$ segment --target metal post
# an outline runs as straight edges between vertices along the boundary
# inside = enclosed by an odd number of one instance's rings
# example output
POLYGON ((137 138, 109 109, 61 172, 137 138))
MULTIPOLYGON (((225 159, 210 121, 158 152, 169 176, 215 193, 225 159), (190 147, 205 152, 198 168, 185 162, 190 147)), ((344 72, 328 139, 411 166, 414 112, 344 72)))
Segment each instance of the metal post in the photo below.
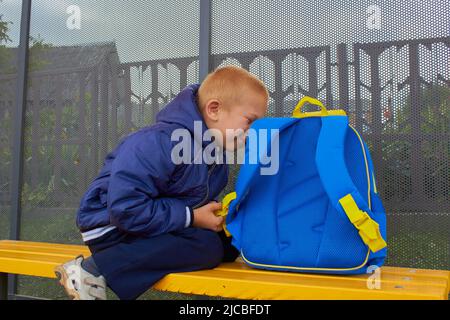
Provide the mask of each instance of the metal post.
POLYGON ((360 64, 361 45, 357 43, 353 45, 354 63, 353 61, 354 66, 355 88, 355 127, 357 131, 362 132, 362 114, 361 91, 361 83, 360 68, 361 62, 360 64))
POLYGON ((419 45, 416 41, 409 44, 409 76, 411 108, 411 115, 410 119, 411 123, 411 171, 412 193, 412 197, 418 203, 422 203, 426 202, 425 198, 424 181, 425 173, 423 163, 422 136, 421 121, 422 95, 421 83, 422 79, 420 74, 419 45))
POLYGON ((348 61, 347 48, 345 43, 342 43, 337 46, 337 61, 338 65, 339 89, 339 108, 341 108, 348 112, 349 110, 349 84, 348 61))
POLYGON ((382 87, 380 69, 380 59, 381 55, 385 50, 385 48, 379 46, 371 50, 365 51, 369 54, 370 60, 371 92, 371 102, 370 125, 372 133, 372 152, 372 159, 375 168, 384 169, 383 162, 382 135, 383 131, 382 129, 383 125, 382 120, 382 87))
POLYGON ((200 28, 199 51, 199 80, 200 84, 203 81, 210 71, 210 56, 211 34, 211 5, 210 0, 200 0, 200 28))
POLYGON ((6 273, 0 273, 0 300, 7 300, 8 296, 8 278, 6 273))
MULTIPOLYGON (((21 200, 23 173, 23 154, 24 126, 27 91, 27 79, 29 48, 30 20, 31 6, 31 0, 22 0, 21 24, 20 33, 20 41, 18 55, 18 65, 16 91, 16 103, 14 115, 13 162, 11 201, 11 220, 10 239, 15 240, 19 239, 20 235, 21 200)), ((16 290, 16 276, 11 276, 9 280, 9 294, 15 294, 16 290)))

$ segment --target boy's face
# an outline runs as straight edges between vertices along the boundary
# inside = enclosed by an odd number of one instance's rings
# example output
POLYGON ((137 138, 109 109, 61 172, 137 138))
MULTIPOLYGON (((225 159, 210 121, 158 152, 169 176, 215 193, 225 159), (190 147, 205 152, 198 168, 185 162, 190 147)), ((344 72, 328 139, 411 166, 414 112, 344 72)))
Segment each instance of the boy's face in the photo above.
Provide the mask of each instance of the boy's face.
POLYGON ((205 122, 209 129, 217 129, 222 135, 224 141, 216 141, 217 144, 227 150, 232 151, 244 146, 247 131, 255 120, 263 117, 267 110, 268 101, 265 95, 250 92, 238 103, 230 104, 226 106, 218 100, 214 99, 207 101, 204 112, 203 111, 205 122))

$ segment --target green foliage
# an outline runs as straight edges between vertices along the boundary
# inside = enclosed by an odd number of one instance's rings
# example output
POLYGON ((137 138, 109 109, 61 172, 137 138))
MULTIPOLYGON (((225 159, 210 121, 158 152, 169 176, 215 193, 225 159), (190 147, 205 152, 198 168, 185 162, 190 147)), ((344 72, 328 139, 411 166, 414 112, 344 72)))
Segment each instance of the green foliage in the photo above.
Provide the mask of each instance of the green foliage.
POLYGON ((29 48, 30 52, 29 59, 28 70, 29 72, 38 71, 42 69, 50 63, 50 62, 42 58, 42 53, 47 51, 53 47, 53 44, 45 43, 43 39, 39 35, 36 38, 30 35, 30 44, 29 48))
POLYGON ((414 232, 398 232, 388 237, 388 255, 386 265, 395 266, 404 266, 406 267, 444 269, 448 267, 448 261, 450 261, 450 246, 447 238, 442 233, 432 232, 433 233, 416 231, 414 232), (416 246, 410 246, 413 242, 416 246))
POLYGON ((9 42, 13 42, 12 41, 8 34, 9 29, 9 25, 13 23, 10 21, 4 21, 3 19, 3 15, 0 14, 0 69, 3 69, 8 61, 10 61, 10 55, 8 51, 5 44, 9 42))
MULTIPOLYGON (((421 112, 420 113, 421 133, 427 134, 431 133, 446 134, 450 133, 450 90, 449 86, 433 84, 432 86, 422 88, 421 95, 421 100, 423 104, 420 108, 421 112)), ((397 111, 393 120, 387 122, 384 131, 386 133, 411 133, 411 114, 412 98, 409 94, 402 105, 397 111)))
MULTIPOLYGON (((10 25, 14 23, 11 21, 3 21, 3 15, 0 14, 0 70, 5 74, 12 74, 17 72, 17 68, 11 62, 13 57, 11 51, 11 49, 7 47, 7 43, 13 41, 8 34, 10 30, 9 24, 10 25)), ((28 69, 30 73, 31 72, 39 70, 49 64, 49 62, 41 58, 41 54, 54 46, 52 44, 46 43, 45 44, 44 39, 42 39, 39 34, 37 37, 29 36, 29 48, 30 52, 28 69)))
POLYGON ((26 204, 26 206, 33 207, 51 207, 53 202, 53 198, 52 196, 55 190, 55 185, 54 183, 55 177, 53 174, 47 184, 41 182, 36 188, 32 189, 31 188, 28 183, 25 182, 23 185, 22 194, 22 203, 26 204))
POLYGON ((10 37, 9 37, 7 33, 9 30, 9 29, 8 25, 13 23, 10 21, 3 21, 3 15, 0 15, 0 42, 10 42, 12 41, 10 37))
POLYGON ((394 117, 385 124, 384 134, 402 135, 396 140, 389 140, 382 141, 384 168, 383 180, 380 185, 386 199, 394 198, 405 200, 410 193, 412 185, 411 174, 413 144, 420 144, 421 156, 423 163, 425 190, 427 197, 436 203, 444 203, 450 201, 448 190, 450 190, 450 146, 447 139, 450 134, 450 90, 448 86, 435 84, 430 86, 423 87, 421 91, 421 100, 420 115, 415 115, 413 120, 411 116, 412 97, 408 95, 402 105, 396 112, 394 117), (420 124, 420 132, 413 132, 421 139, 414 141, 407 136, 412 133, 412 122, 417 120, 420 124))
MULTIPOLYGON (((80 129, 79 124, 79 115, 77 101, 73 104, 64 106, 61 115, 61 133, 60 140, 62 144, 60 157, 56 158, 55 126, 56 116, 54 108, 42 108, 40 114, 40 133, 39 142, 47 141, 52 143, 39 146, 39 181, 42 182, 32 190, 31 189, 23 190, 27 201, 32 206, 52 207, 57 206, 66 206, 65 200, 68 198, 79 198, 79 192, 84 190, 78 190, 78 184, 85 169, 87 169, 86 163, 80 163, 80 149, 79 145, 73 145, 64 142, 77 136, 80 129), (59 161, 61 164, 61 172, 60 181, 55 181, 54 168, 54 161, 59 161), (55 197, 55 191, 57 192, 64 197, 55 197), (59 189, 55 190, 55 183, 58 182, 59 189)), ((27 128, 25 150, 25 167, 30 169, 32 160, 32 135, 29 125, 27 128)), ((85 121, 87 127, 89 122, 88 121, 91 113, 87 112, 85 121)), ((91 145, 85 148, 87 153, 91 145)))
POLYGON ((426 107, 422 109, 421 116, 424 121, 422 123, 421 129, 423 133, 444 134, 450 133, 450 87, 446 86, 435 85, 423 91, 422 101, 427 101, 426 107))
MULTIPOLYGON (((53 47, 53 45, 45 43, 43 39, 38 36, 37 38, 30 36, 30 40, 29 51, 30 49, 28 68, 28 72, 32 72, 41 70, 51 62, 42 58, 42 53, 43 53, 53 47)), ((9 48, 5 45, 0 45, 0 70, 5 74, 15 74, 17 71, 17 67, 11 62, 13 57, 11 52, 11 48, 9 48)), ((29 86, 31 86, 31 81, 29 81, 29 86)))
MULTIPOLYGON (((54 206, 59 201, 54 197, 55 189, 55 178, 53 171, 54 145, 39 146, 39 169, 40 175, 39 184, 33 188, 27 180, 23 183, 22 204, 32 207, 41 206, 54 206)), ((9 146, 12 136, 12 127, 13 123, 12 114, 5 112, 0 118, 0 165, 1 180, 0 191, 5 193, 9 188, 10 179, 3 176, 11 171, 12 150, 9 146)), ((12 42, 12 39, 8 36, 9 26, 12 22, 2 20, 4 16, 0 15, 0 68, 3 74, 13 74, 17 72, 16 67, 12 62, 11 48, 6 47, 6 42, 12 42)), ((30 36, 30 51, 28 72, 40 71, 51 62, 42 58, 42 54, 54 46, 47 43, 38 35, 37 37, 30 36)), ((56 136, 54 131, 56 118, 54 108, 41 108, 39 119, 40 141, 54 141, 56 136)), ((75 115, 76 106, 66 106, 62 112, 61 125, 63 130, 61 139, 64 140, 72 136, 74 131, 78 130, 78 119, 75 115)), ((25 169, 29 168, 32 161, 32 135, 30 115, 28 111, 24 137, 25 169)), ((66 175, 62 175, 60 183, 63 194, 74 194, 77 179, 75 170, 69 171, 66 175)), ((75 149, 63 144, 60 160, 64 163, 76 163, 78 158, 75 149)), ((91 99, 87 94, 86 98, 89 103, 91 99)), ((28 86, 33 86, 30 78, 28 86)), ((0 88, 0 97, 3 92, 0 88)))
MULTIPOLYGON (((76 199, 83 190, 78 190, 78 184, 80 180, 80 175, 84 173, 87 168, 87 163, 81 163, 80 146, 76 144, 68 144, 67 140, 77 137, 80 129, 79 112, 79 100, 64 106, 61 113, 61 153, 57 160, 55 155, 56 143, 56 134, 55 130, 56 120, 56 113, 53 106, 41 107, 39 119, 39 134, 37 151, 39 159, 38 166, 38 185, 32 187, 30 182, 33 159, 33 150, 32 112, 27 112, 26 116, 24 138, 24 158, 25 180, 23 185, 22 200, 23 205, 29 207, 50 207, 71 205, 64 202, 69 198, 76 199), (61 173, 60 180, 56 181, 54 170, 54 161, 59 161, 61 165, 61 173), (59 184, 58 194, 61 196, 56 196, 55 183, 59 184)), ((12 149, 6 145, 11 141, 12 127, 12 115, 6 113, 0 119, 0 127, 5 130, 0 130, 0 174, 9 174, 11 170, 12 149)), ((85 119, 86 141, 85 153, 98 152, 88 142, 92 134, 91 129, 91 97, 87 93, 85 97, 87 105, 85 119)), ((6 192, 9 187, 9 178, 5 177, 0 184, 0 192, 6 192)), ((85 159, 89 159, 89 154, 85 154, 85 159)))

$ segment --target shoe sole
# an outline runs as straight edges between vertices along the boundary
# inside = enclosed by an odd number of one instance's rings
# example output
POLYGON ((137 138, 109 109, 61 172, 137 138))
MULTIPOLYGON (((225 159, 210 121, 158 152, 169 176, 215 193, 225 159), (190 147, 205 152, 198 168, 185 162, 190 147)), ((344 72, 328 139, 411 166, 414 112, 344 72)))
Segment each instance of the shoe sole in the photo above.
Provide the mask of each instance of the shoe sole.
POLYGON ((75 290, 67 287, 68 275, 63 265, 58 265, 60 266, 55 267, 55 274, 58 279, 61 286, 63 286, 68 296, 73 300, 80 300, 80 296, 78 292, 75 290))

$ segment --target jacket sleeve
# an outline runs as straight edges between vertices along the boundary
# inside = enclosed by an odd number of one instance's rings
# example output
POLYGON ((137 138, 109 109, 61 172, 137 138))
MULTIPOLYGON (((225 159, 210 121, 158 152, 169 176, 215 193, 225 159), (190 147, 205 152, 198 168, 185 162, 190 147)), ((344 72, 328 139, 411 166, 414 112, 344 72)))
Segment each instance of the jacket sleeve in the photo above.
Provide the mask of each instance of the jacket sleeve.
POLYGON ((164 196, 164 191, 176 166, 171 160, 171 141, 166 134, 154 131, 148 134, 135 135, 123 144, 112 164, 107 199, 107 206, 110 217, 111 223, 120 229, 138 235, 151 236, 183 229, 187 223, 186 204, 181 200, 176 198, 164 196))

